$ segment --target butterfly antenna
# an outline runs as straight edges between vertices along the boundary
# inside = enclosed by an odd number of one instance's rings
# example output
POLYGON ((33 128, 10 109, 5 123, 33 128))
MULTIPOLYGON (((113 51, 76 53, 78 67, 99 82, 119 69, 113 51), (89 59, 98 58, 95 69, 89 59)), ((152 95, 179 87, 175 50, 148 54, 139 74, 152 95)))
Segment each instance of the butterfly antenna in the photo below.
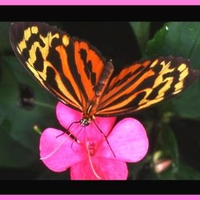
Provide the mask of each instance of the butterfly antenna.
POLYGON ((71 139, 79 143, 78 139, 72 134, 69 130, 73 124, 78 123, 80 122, 78 121, 74 121, 76 122, 72 122, 66 130, 67 131, 64 131, 60 134, 56 136, 56 138, 62 136, 63 134, 67 134, 71 139))
POLYGON ((71 144, 71 149, 75 152, 73 149, 73 146, 74 142, 80 143, 80 142, 77 138, 79 134, 82 129, 80 129, 76 135, 77 136, 72 135, 72 132, 71 134, 69 130, 73 124, 76 124, 81 122, 79 121, 74 121, 76 122, 72 122, 67 129, 67 131, 72 139, 73 140, 71 144))
POLYGON ((67 128, 65 132, 64 131, 60 134, 57 136, 56 137, 56 138, 62 136, 60 135, 66 134, 72 139, 71 148, 74 152, 75 152, 73 148, 74 141, 75 142, 80 143, 80 142, 77 138, 77 137, 79 134, 81 130, 82 129, 79 130, 76 136, 75 136, 71 133, 70 132, 67 128))
POLYGON ((77 138, 79 134, 82 129, 80 129, 76 135, 76 136, 77 137, 73 136, 74 138, 71 144, 71 149, 75 152, 73 149, 73 146, 74 142, 80 143, 80 142, 77 138))
POLYGON ((93 119, 94 123, 100 132, 103 136, 111 151, 114 157, 116 157, 116 156, 112 148, 111 147, 111 146, 107 138, 104 133, 97 124, 95 120, 94 121, 93 119))
MULTIPOLYGON (((66 133, 66 132, 63 131, 62 133, 56 136, 57 139, 59 137, 66 133)), ((68 133, 69 137, 71 137, 70 134, 69 135, 68 133)))
POLYGON ((75 124, 80 123, 80 121, 79 121, 75 121, 71 123, 67 129, 68 131, 74 123, 75 124))

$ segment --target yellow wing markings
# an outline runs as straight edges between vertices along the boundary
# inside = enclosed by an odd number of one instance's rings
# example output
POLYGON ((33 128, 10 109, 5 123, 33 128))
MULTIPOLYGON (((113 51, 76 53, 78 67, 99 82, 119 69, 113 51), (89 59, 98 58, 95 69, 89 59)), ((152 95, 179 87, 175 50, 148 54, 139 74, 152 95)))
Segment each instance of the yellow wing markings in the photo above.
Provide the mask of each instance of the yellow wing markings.
MULTIPOLYGON (((153 60, 149 59, 137 62, 121 70, 119 74, 113 77, 110 77, 111 74, 106 72, 106 62, 100 52, 88 42, 76 38, 72 38, 66 33, 60 30, 42 23, 23 23, 21 22, 11 27, 10 33, 12 46, 19 59, 43 87, 48 90, 61 101, 81 111, 84 117, 92 119, 97 115, 106 116, 114 116, 134 112, 150 106, 178 93, 182 91, 191 83, 196 79, 200 72, 190 69, 190 62, 186 59, 179 57, 160 57, 153 60)), ((111 72, 113 68, 108 67, 108 72, 111 72)))

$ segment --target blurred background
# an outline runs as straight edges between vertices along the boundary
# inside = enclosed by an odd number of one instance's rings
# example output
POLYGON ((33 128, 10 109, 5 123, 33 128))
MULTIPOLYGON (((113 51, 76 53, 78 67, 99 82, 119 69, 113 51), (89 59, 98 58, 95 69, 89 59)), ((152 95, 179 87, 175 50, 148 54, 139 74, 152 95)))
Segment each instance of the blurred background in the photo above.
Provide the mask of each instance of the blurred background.
MULTIPOLYGON (((69 170, 63 173, 55 173, 50 171, 39 159, 39 141, 40 135, 38 129, 42 131, 48 127, 61 128, 55 116, 55 107, 57 103, 57 99, 55 98, 44 89, 33 79, 19 62, 12 51, 9 40, 9 27, 12 22, 0 22, 0 180, 20 179, 29 180, 52 180, 69 179, 69 170)), ((148 154, 141 162, 133 164, 128 164, 129 170, 128 180, 200 180, 200 82, 198 80, 185 91, 179 95, 142 111, 136 113, 131 116, 141 121, 147 131, 149 139, 150 146, 148 154)), ((47 22, 48 24, 57 26, 71 35, 88 41, 99 49, 104 56, 108 59, 112 59, 115 67, 115 72, 119 71, 124 67, 134 62, 143 58, 154 58, 158 56, 181 56, 190 59, 192 63, 192 68, 196 69, 200 69, 200 22, 47 22)))

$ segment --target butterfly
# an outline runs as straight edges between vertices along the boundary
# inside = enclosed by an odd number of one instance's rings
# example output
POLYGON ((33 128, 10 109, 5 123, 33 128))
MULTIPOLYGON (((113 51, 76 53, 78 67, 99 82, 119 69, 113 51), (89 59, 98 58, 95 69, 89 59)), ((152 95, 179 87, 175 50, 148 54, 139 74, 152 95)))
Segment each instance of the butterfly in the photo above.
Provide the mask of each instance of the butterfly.
POLYGON ((200 74, 200 70, 191 69, 191 64, 189 60, 181 57, 176 57, 170 56, 138 61, 122 69, 117 75, 113 75, 114 68, 112 60, 106 60, 102 55, 99 50, 88 42, 84 40, 72 37, 67 33, 53 26, 40 22, 16 22, 11 24, 9 32, 10 42, 13 49, 17 57, 22 64, 37 81, 43 87, 55 96, 58 100, 82 113, 82 119, 80 119, 80 125, 87 126, 97 116, 116 116, 130 114, 148 107, 180 93, 191 84, 200 74))

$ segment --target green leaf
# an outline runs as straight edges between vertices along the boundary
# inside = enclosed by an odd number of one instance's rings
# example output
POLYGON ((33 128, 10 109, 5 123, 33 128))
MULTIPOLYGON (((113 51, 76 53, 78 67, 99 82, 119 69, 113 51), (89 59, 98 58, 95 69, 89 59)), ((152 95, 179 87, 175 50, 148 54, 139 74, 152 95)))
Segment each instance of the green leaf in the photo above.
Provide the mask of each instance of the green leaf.
POLYGON ((38 156, 27 148, 22 146, 21 144, 14 140, 13 139, 9 134, 9 130, 10 131, 12 122, 8 121, 9 120, 4 120, 0 125, 0 166, 6 168, 4 167, 13 168, 19 168, 26 167, 30 165, 37 159, 38 159, 38 156))
POLYGON ((158 31, 155 35, 153 39, 148 42, 147 47, 145 53, 149 56, 165 56, 169 55, 178 56, 182 56, 188 58, 192 60, 197 59, 198 51, 199 53, 200 39, 200 22, 171 22, 165 24, 162 29, 158 31))
MULTIPOLYGON (((200 69, 199 59, 200 47, 200 22, 171 22, 165 24, 162 29, 158 31, 155 35, 153 39, 148 42, 147 47, 145 51, 146 56, 150 57, 165 56, 170 56, 168 55, 177 56, 181 56, 190 59, 192 64, 192 68, 196 68, 200 69)), ((181 94, 177 97, 173 98, 171 101, 173 106, 176 113, 183 117, 194 118, 200 117, 200 83, 198 79, 190 88, 181 94)))
POLYGON ((180 119, 173 119, 175 120, 171 121, 170 126, 173 130, 176 136, 179 146, 179 150, 181 155, 180 157, 186 162, 192 166, 194 166, 198 167, 200 162, 199 154, 200 150, 200 133, 199 135, 200 125, 199 120, 180 119))
POLYGON ((159 142, 161 149, 161 150, 166 158, 172 159, 172 166, 174 171, 178 171, 177 170, 179 166, 179 153, 178 146, 174 133, 167 124, 163 124, 162 126, 162 130, 159 135, 159 142))
POLYGON ((200 82, 199 80, 197 81, 185 91, 176 97, 171 100, 172 102, 174 111, 177 113, 182 117, 194 119, 200 117, 200 100, 199 102, 200 96, 200 82))
POLYGON ((143 52, 143 49, 144 51, 146 45, 149 38, 150 22, 130 22, 130 24, 134 32, 138 42, 138 44, 140 48, 141 52, 143 52))
POLYGON ((188 165, 184 162, 180 162, 178 171, 174 173, 175 172, 171 169, 169 169, 159 175, 159 178, 163 180, 200 180, 200 172, 199 172, 195 169, 188 165))
POLYGON ((9 40, 9 36, 8 32, 11 22, 0 22, 0 42, 1 40, 0 49, 0 53, 4 54, 5 52, 10 51, 11 51, 11 48, 9 40))
POLYGON ((47 91, 39 86, 39 85, 26 71, 15 57, 7 57, 1 60, 1 71, 2 75, 0 81, 0 92, 1 96, 0 101, 0 110, 1 114, 0 119, 0 124, 5 120, 10 121, 10 129, 9 134, 11 138, 19 143, 24 147, 29 149, 38 154, 39 135, 34 130, 34 126, 36 125, 42 130, 50 126, 53 127, 58 127, 58 123, 56 119, 55 112, 55 107, 57 100, 50 95, 47 91), (27 86, 33 93, 33 103, 34 105, 32 109, 27 109, 26 107, 20 106, 20 88, 21 84, 27 86))
POLYGON ((179 169, 176 175, 176 178, 179 180, 200 180, 200 172, 199 172, 192 167, 183 162, 180 162, 180 164, 179 169))
POLYGON ((68 169, 67 171, 60 173, 56 173, 51 171, 47 169, 47 170, 39 175, 36 180, 70 180, 70 170, 68 169))
POLYGON ((165 151, 167 151, 167 153, 170 157, 171 158, 172 158, 173 163, 173 167, 175 171, 177 170, 179 163, 179 154, 177 142, 173 131, 172 131, 168 125, 169 124, 164 124, 162 127, 162 135, 159 136, 161 136, 161 140, 162 146, 165 151))
MULTIPOLYGON (((173 119, 170 124, 170 127, 171 131, 167 133, 169 133, 172 137, 171 133, 173 133, 173 137, 176 139, 176 143, 174 147, 173 146, 173 142, 167 142, 167 139, 168 140, 166 136, 167 132, 163 134, 164 133, 159 133, 163 135, 160 135, 160 136, 162 143, 166 144, 167 145, 162 145, 164 150, 165 148, 169 149, 173 158, 173 165, 165 172, 158 175, 162 179, 171 179, 175 180, 186 179, 199 179, 199 172, 196 170, 199 170, 199 166, 200 160, 199 156, 200 146, 200 137, 199 133, 200 125, 199 121, 184 119, 173 119), (192 175, 192 171, 198 176, 196 177, 191 177, 192 175), (177 145, 178 143, 178 147, 176 147, 177 145)), ((162 128, 167 130, 167 126, 162 128)))

